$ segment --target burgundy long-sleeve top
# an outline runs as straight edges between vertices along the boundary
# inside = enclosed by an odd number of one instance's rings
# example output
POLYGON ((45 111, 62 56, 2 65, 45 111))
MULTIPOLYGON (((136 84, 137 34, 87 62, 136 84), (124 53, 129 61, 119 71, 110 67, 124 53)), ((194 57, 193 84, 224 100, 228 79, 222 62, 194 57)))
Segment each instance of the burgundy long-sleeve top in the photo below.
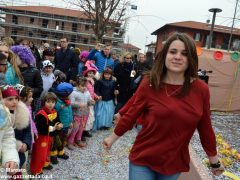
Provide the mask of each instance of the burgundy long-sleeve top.
POLYGON ((163 88, 156 90, 150 85, 149 80, 145 78, 142 82, 128 111, 123 114, 114 131, 116 135, 121 136, 127 131, 132 129, 138 117, 142 117, 141 124, 144 126, 137 136, 129 156, 130 162, 136 165, 147 166, 153 170, 166 175, 189 171, 189 164, 190 160, 188 146, 191 138, 196 128, 199 132, 201 143, 208 156, 214 156, 217 154, 216 147, 216 141, 210 118, 210 96, 207 84, 200 80, 196 80, 191 83, 189 94, 181 98, 179 98, 171 94, 181 87, 178 85, 164 84, 163 88))

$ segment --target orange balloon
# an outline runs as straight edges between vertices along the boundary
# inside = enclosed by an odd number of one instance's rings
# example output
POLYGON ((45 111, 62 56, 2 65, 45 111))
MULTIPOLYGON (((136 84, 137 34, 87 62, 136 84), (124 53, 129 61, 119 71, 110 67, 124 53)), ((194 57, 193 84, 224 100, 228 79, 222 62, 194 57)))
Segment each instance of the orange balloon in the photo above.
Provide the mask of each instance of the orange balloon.
POLYGON ((202 53, 202 47, 198 46, 196 48, 197 54, 199 57, 202 53))

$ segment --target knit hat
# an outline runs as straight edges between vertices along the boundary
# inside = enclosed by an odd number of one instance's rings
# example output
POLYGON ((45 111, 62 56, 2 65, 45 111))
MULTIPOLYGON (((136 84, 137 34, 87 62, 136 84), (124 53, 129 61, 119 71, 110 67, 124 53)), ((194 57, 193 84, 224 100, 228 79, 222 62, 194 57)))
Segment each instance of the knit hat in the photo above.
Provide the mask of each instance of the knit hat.
POLYGON ((73 90, 73 86, 69 83, 64 82, 62 83, 61 83, 56 87, 55 92, 58 97, 65 97, 69 96, 72 92, 73 90))
POLYGON ((98 69, 91 61, 87 61, 84 68, 83 69, 83 75, 86 76, 88 72, 93 71, 94 74, 97 74, 95 73, 99 70, 98 69))
POLYGON ((79 57, 82 62, 83 57, 84 58, 85 58, 86 61, 89 54, 89 52, 85 50, 83 51, 82 51, 79 57))
POLYGON ((18 96, 17 90, 15 88, 11 86, 7 85, 8 86, 4 86, 2 92, 2 97, 5 98, 12 96, 18 96))
POLYGON ((30 65, 35 65, 36 61, 34 56, 29 48, 25 46, 21 45, 15 45, 17 46, 12 46, 11 49, 17 56, 18 54, 18 56, 22 62, 27 64, 30 65))
POLYGON ((44 60, 42 63, 42 68, 44 68, 50 66, 54 69, 54 64, 49 60, 44 60))

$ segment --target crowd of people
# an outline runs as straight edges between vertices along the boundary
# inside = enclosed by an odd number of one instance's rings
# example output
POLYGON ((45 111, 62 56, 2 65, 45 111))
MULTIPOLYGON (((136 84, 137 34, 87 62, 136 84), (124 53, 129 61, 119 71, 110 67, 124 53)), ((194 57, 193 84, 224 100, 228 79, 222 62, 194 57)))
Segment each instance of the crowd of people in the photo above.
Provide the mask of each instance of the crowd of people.
MULTIPOLYGON (((43 175, 43 169, 48 170, 54 169, 53 165, 59 163, 58 158, 69 160, 69 155, 64 151, 65 147, 71 150, 78 148, 86 148, 88 138, 94 138, 93 133, 99 130, 107 130, 113 126, 115 117, 116 127, 113 134, 103 141, 104 148, 108 150, 117 139, 127 131, 132 129, 136 124, 141 126, 135 142, 130 154, 130 161, 129 178, 133 180, 162 179, 177 179, 181 172, 189 171, 189 160, 188 145, 194 131, 198 129, 203 146, 208 156, 214 175, 222 174, 223 168, 217 157, 215 136, 211 124, 210 118, 209 91, 207 85, 197 77, 198 63, 198 58, 193 40, 184 34, 176 33, 167 40, 161 52, 154 59, 152 53, 141 53, 135 56, 129 52, 117 54, 110 44, 103 45, 99 44, 89 51, 70 48, 66 37, 60 38, 60 48, 52 48, 46 42, 39 48, 32 42, 24 39, 15 44, 11 38, 7 37, 3 38, 0 44, 0 83, 1 87, 0 126, 0 139, 2 159, 1 165, 9 169, 26 169, 27 158, 30 162, 30 169, 28 170, 31 175, 43 175)), ((21 179, 21 171, 6 172, 11 176, 17 176, 21 179)))
MULTIPOLYGON (((67 37, 62 37, 59 42, 60 48, 51 47, 48 43, 44 43, 38 48, 33 42, 26 39, 22 39, 15 43, 10 37, 4 37, 0 43, 0 84, 2 97, 1 98, 1 116, 4 120, 0 124, 9 131, 9 139, 8 152, 2 148, 3 161, 1 165, 15 169, 26 169, 26 164, 29 158, 30 167, 27 171, 32 175, 42 175, 43 169, 48 170, 54 169, 53 165, 59 163, 58 158, 66 160, 70 157, 64 151, 65 147, 71 150, 78 148, 85 148, 87 145, 87 139, 92 137, 94 132, 101 130, 107 130, 113 126, 114 115, 131 97, 135 91, 140 81, 136 82, 137 77, 140 78, 143 72, 150 69, 153 61, 151 52, 148 61, 145 57, 145 54, 139 54, 142 60, 133 59, 135 56, 128 52, 123 54, 117 54, 110 44, 103 46, 99 44, 90 51, 84 50, 80 52, 78 48, 70 48, 67 37)), ((21 171, 17 171, 12 174, 21 179, 21 171)))

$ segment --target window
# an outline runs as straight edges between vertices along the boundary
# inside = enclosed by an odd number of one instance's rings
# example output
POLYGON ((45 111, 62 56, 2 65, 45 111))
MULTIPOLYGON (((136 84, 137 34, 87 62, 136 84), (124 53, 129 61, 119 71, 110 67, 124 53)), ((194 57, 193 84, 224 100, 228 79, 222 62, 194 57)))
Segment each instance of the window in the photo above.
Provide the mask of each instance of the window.
POLYGON ((77 23, 73 23, 72 26, 72 30, 73 32, 77 32, 77 23))
POLYGON ((71 37, 71 42, 76 42, 76 37, 77 36, 73 35, 71 37))
POLYGON ((13 35, 17 35, 17 30, 12 30, 11 34, 13 35))
POLYGON ((30 23, 33 24, 34 22, 34 18, 32 16, 30 19, 30 23))
POLYGON ((18 24, 18 17, 15 15, 12 16, 12 21, 14 24, 18 24))
POLYGON ((33 33, 31 32, 29 32, 29 37, 32 37, 33 35, 33 33))
POLYGON ((194 40, 197 41, 201 41, 201 34, 199 33, 195 33, 194 36, 194 40))
POLYGON ((89 25, 85 25, 85 29, 87 32, 90 28, 90 26, 89 25))
POLYGON ((88 44, 88 39, 86 38, 84 38, 83 41, 84 44, 88 44))
POLYGON ((56 21, 55 29, 58 30, 59 30, 59 21, 56 21))
POLYGON ((61 30, 64 30, 64 22, 62 22, 61 30))
POLYGON ((47 28, 48 28, 48 20, 47 19, 43 19, 42 22, 42 27, 47 28))

